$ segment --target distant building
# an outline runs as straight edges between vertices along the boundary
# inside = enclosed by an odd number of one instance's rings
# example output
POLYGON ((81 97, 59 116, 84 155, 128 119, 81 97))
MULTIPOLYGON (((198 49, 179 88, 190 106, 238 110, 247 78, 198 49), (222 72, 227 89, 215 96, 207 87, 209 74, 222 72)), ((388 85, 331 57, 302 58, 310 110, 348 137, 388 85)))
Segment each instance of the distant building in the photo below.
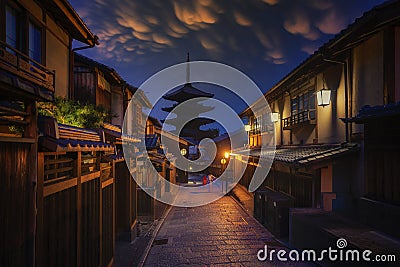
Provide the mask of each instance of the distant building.
MULTIPOLYGON (((199 127, 215 122, 214 120, 206 118, 201 118, 201 114, 209 111, 213 109, 213 107, 207 107, 198 102, 192 103, 190 110, 185 110, 184 114, 180 114, 175 118, 164 121, 162 122, 174 126, 185 125, 179 133, 176 129, 174 133, 183 137, 192 138, 196 143, 203 138, 213 138, 218 136, 218 131, 211 129, 203 130, 199 127)), ((191 99, 202 97, 203 98, 211 98, 215 95, 200 90, 194 87, 190 82, 190 74, 189 55, 188 53, 187 64, 187 81, 184 86, 166 94, 163 97, 164 99, 176 102, 173 106, 161 108, 163 111, 173 113, 173 109, 180 104, 191 99)))

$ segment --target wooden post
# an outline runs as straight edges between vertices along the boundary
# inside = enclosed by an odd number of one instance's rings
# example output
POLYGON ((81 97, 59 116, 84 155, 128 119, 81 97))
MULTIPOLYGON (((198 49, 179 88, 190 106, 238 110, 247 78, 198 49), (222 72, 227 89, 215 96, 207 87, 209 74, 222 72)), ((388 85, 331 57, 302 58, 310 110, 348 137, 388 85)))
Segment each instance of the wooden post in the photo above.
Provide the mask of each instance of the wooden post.
POLYGON ((111 234, 113 235, 112 240, 112 245, 114 252, 114 258, 115 256, 115 238, 116 232, 115 234, 116 228, 116 192, 115 194, 116 188, 116 173, 115 166, 115 162, 113 159, 112 164, 113 185, 113 189, 112 202, 113 200, 112 207, 113 211, 112 212, 112 225, 113 223, 112 229, 113 233, 111 234))
POLYGON ((43 266, 43 254, 44 256, 43 247, 43 222, 44 202, 44 198, 43 194, 44 186, 44 153, 38 153, 38 169, 37 192, 37 213, 36 236, 36 266, 43 266))
MULTIPOLYGON (((102 255, 103 251, 103 247, 102 249, 103 243, 103 234, 102 236, 103 230, 103 225, 102 221, 103 217, 103 200, 102 202, 103 196, 102 181, 102 177, 100 174, 99 183, 99 225, 99 260, 100 266, 103 266, 103 261, 102 263, 103 257, 102 255)), ((100 173, 101 171, 101 166, 100 168, 100 173)))
POLYGON ((77 242, 76 246, 77 250, 77 266, 80 267, 81 265, 81 242, 82 222, 82 193, 81 174, 81 170, 82 156, 80 150, 77 155, 77 163, 76 161, 77 166, 76 171, 77 169, 77 197, 76 195, 77 201, 77 242))
POLYGON ((27 262, 28 266, 35 266, 35 245, 36 223, 36 199, 37 167, 37 144, 38 140, 37 125, 37 117, 36 102, 31 102, 27 105, 26 109, 30 116, 27 118, 28 126, 26 127, 24 135, 29 138, 33 138, 35 142, 30 145, 28 163, 29 168, 29 172, 27 184, 28 205, 27 216, 27 237, 28 235, 27 243, 28 241, 27 250, 27 262))

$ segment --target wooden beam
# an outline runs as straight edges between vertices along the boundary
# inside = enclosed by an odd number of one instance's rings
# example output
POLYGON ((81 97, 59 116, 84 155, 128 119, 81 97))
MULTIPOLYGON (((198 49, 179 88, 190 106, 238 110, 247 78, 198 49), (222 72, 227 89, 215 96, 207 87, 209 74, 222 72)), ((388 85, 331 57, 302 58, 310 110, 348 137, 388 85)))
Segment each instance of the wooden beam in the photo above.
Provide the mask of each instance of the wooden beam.
POLYGON ((114 182, 114 178, 111 178, 101 183, 101 187, 102 189, 108 186, 113 184, 114 182))
POLYGON ((81 181, 82 185, 84 183, 100 177, 100 171, 97 171, 86 175, 84 175, 81 177, 81 181))
POLYGON ((52 194, 54 194, 62 191, 75 186, 77 185, 77 178, 74 178, 61 182, 45 186, 44 187, 43 192, 43 196, 46 197, 52 194))

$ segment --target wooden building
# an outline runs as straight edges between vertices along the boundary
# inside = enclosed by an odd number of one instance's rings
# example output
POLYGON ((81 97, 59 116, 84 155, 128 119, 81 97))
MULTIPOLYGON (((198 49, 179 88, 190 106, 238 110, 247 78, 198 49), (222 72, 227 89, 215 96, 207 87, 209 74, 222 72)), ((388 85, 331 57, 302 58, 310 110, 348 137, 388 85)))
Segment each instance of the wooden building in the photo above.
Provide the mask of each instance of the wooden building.
MULTIPOLYGON (((119 110, 123 105, 123 99, 125 83, 115 70, 107 66, 75 52, 74 57, 74 86, 73 99, 82 103, 105 107, 109 111, 116 115, 119 120, 121 115, 123 115, 123 111, 119 110)), ((117 124, 121 126, 123 124, 117 124)))
MULTIPOLYGON (((248 186, 259 158, 268 156, 260 153, 260 144, 276 144, 275 160, 263 186, 294 198, 292 206, 309 210, 293 210, 290 241, 293 245, 301 247, 313 247, 310 236, 306 236, 302 229, 307 229, 303 220, 296 220, 308 212, 325 212, 337 214, 351 220, 360 221, 360 209, 362 205, 370 205, 369 212, 374 213, 380 206, 363 200, 370 195, 371 190, 381 190, 379 185, 370 183, 371 173, 380 171, 385 173, 390 166, 382 163, 379 169, 368 168, 364 156, 371 155, 364 140, 371 131, 347 119, 355 116, 364 105, 386 105, 400 100, 400 83, 397 77, 400 69, 400 16, 395 10, 400 9, 400 1, 389 1, 370 10, 320 48, 268 91, 265 95, 273 113, 255 117, 249 107, 240 116, 249 118, 250 126, 248 148, 250 152, 249 164, 242 164, 242 168, 247 168, 242 182, 248 186)), ((382 150, 389 149, 381 139, 375 143, 382 150)), ((397 185, 388 178, 393 186, 397 185)), ((257 107, 257 102, 251 106, 257 107)))
POLYGON ((145 148, 140 149, 146 149, 148 155, 149 155, 152 166, 145 166, 146 162, 144 158, 138 158, 138 163, 137 170, 139 191, 138 194, 138 211, 141 216, 149 216, 155 219, 162 215, 163 206, 156 200, 152 197, 160 197, 164 194, 170 193, 170 184, 166 183, 158 184, 154 184, 155 179, 148 170, 154 167, 161 176, 167 181, 173 184, 177 184, 187 182, 187 171, 176 168, 174 161, 169 161, 165 155, 164 148, 161 143, 161 134, 169 141, 173 140, 179 142, 179 146, 182 152, 185 151, 183 156, 188 157, 189 146, 192 144, 186 140, 175 135, 169 132, 162 131, 162 126, 159 120, 155 117, 149 116, 146 123, 146 127, 145 148))
POLYGON ((38 244, 37 231, 36 203, 38 186, 38 159, 37 152, 38 142, 36 101, 52 101, 55 95, 59 96, 68 97, 70 85, 72 45, 72 39, 80 41, 90 47, 96 45, 97 39, 89 30, 68 2, 64 0, 56 1, 26 1, 0 1, 1 22, 0 37, 0 158, 3 167, 0 173, 0 240, 0 266, 35 266, 35 244, 38 244))
POLYGON ((116 237, 121 240, 131 241, 136 237, 137 229, 137 187, 136 180, 130 175, 137 176, 137 161, 136 154, 141 141, 140 136, 144 136, 145 126, 143 108, 151 108, 150 102, 141 90, 125 82, 115 70, 110 67, 91 59, 76 53, 74 58, 75 62, 74 71, 74 99, 83 103, 91 104, 104 107, 113 114, 111 121, 103 126, 103 130, 106 142, 112 144, 115 148, 115 153, 104 158, 113 166, 113 175, 115 183, 115 221, 116 237), (122 145, 125 141, 125 153, 130 153, 129 157, 124 156, 122 145), (125 128, 125 135, 122 137, 122 128, 123 124, 125 128))

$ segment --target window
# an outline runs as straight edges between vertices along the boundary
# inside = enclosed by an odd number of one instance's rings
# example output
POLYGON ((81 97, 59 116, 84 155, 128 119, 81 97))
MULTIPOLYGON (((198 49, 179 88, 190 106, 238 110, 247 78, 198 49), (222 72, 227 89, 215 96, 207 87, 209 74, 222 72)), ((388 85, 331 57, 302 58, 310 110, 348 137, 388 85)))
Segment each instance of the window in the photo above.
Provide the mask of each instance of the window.
POLYGON ((41 28, 36 25, 30 21, 29 24, 29 47, 28 45, 29 53, 29 57, 36 61, 40 63, 42 63, 42 35, 41 28))
MULTIPOLYGON (((4 38, 7 45, 25 54, 30 58, 39 63, 42 63, 43 59, 43 34, 42 27, 30 19, 26 12, 22 12, 15 3, 15 5, 10 3, 10 4, 5 5, 5 12, 1 15, 5 16, 5 34, 4 38)), ((8 49, 9 53, 16 54, 12 49, 8 49)))
POLYGON ((308 92, 301 94, 297 96, 291 100, 291 109, 292 115, 295 115, 304 112, 308 111, 309 113, 309 119, 313 120, 314 119, 316 118, 315 109, 316 109, 315 96, 313 91, 308 91, 308 92))
POLYGON ((20 49, 19 40, 19 32, 18 17, 18 13, 15 9, 10 7, 11 6, 6 6, 6 43, 12 47, 16 49, 20 49))

